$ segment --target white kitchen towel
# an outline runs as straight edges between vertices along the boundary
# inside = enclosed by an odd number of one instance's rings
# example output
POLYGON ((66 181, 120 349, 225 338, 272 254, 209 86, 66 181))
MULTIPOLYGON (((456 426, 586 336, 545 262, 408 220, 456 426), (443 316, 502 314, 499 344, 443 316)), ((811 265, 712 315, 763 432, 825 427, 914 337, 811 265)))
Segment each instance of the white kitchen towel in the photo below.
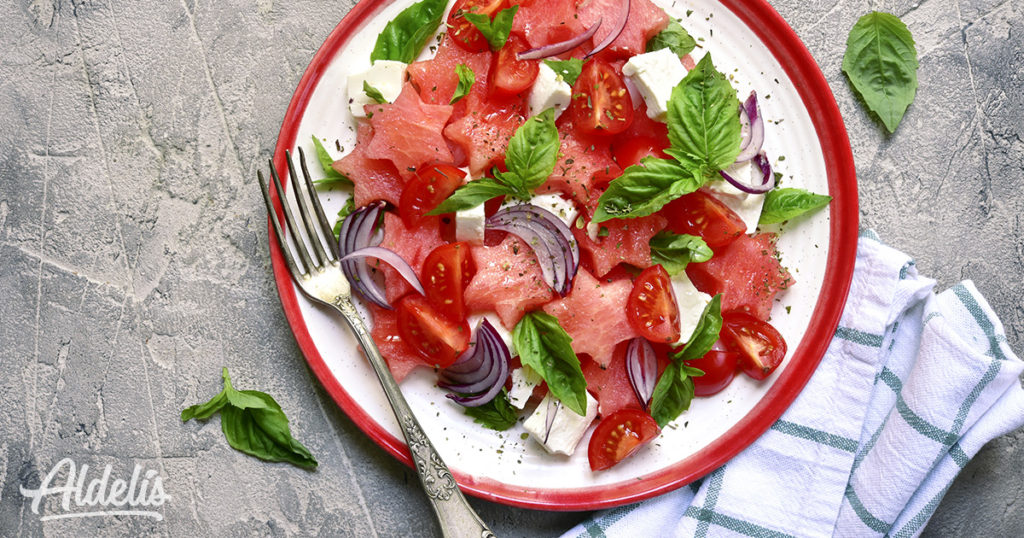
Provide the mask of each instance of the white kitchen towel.
POLYGON ((567 532, 564 537, 731 536, 916 536, 920 533, 958 472, 987 441, 1024 425, 1024 391, 1019 380, 1024 364, 1009 348, 1000 321, 969 280, 935 295, 935 282, 918 274, 911 258, 882 244, 872 231, 861 235, 851 291, 840 324, 823 360, 802 393, 780 419, 750 447, 699 483, 644 502, 605 511, 567 532))

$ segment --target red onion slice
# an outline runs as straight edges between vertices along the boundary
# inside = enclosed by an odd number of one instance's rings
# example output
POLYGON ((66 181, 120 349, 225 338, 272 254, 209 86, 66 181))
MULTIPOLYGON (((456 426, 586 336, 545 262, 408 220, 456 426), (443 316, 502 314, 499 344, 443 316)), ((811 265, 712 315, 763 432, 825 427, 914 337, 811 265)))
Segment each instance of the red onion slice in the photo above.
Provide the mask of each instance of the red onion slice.
POLYGON ((741 106, 740 116, 741 120, 741 134, 744 115, 745 115, 749 124, 749 129, 746 137, 741 139, 741 149, 740 154, 736 157, 736 162, 743 162, 751 159, 762 150, 764 139, 764 123, 760 112, 759 105, 757 100, 756 91, 752 91, 746 100, 741 106))
POLYGON ((425 295, 425 291, 416 274, 415 270, 402 258, 392 250, 381 247, 366 247, 357 250, 346 255, 341 258, 341 262, 369 257, 376 258, 390 265, 418 292, 422 295, 425 295))
MULTIPOLYGON (((753 162, 758 168, 761 174, 760 183, 754 184, 742 181, 736 178, 724 171, 720 171, 720 175, 728 182, 736 188, 748 194, 762 194, 774 189, 774 184, 771 166, 763 152, 758 154, 753 157, 753 162)), ((750 179, 753 180, 753 172, 750 179)))
POLYGON ((544 443, 546 444, 553 427, 555 416, 562 407, 562 402, 552 395, 549 394, 546 408, 545 425, 545 430, 544 443))
POLYGON ((627 22, 631 4, 630 0, 623 0, 620 5, 620 9, 619 18, 616 26, 595 48, 585 55, 584 60, 589 58, 598 53, 610 45, 622 32, 627 22))
POLYGON ((572 38, 559 42, 527 50, 516 54, 517 60, 528 60, 548 58, 571 50, 590 39, 596 32, 603 21, 599 18, 592 26, 580 34, 572 38))
POLYGON ((626 371, 636 396, 647 411, 655 387, 657 375, 657 361, 655 352, 649 341, 640 336, 631 340, 628 345, 626 357, 626 371))
MULTIPOLYGON (((378 201, 353 211, 343 222, 339 237, 339 248, 342 257, 361 248, 372 246, 374 239, 374 229, 381 213, 386 205, 384 201, 378 201)), ((369 266, 365 263, 354 260, 341 261, 342 271, 352 286, 354 290, 367 300, 387 309, 391 309, 382 288, 375 278, 369 266)))
POLYGON ((510 351, 489 321, 485 319, 478 325, 473 344, 451 366, 441 371, 439 386, 455 392, 446 395, 453 401, 467 407, 476 407, 489 402, 501 391, 509 374, 510 351), (464 369, 468 365, 475 365, 475 368, 464 369))
POLYGON ((501 230, 518 236, 532 248, 537 256, 546 283, 562 296, 568 294, 572 287, 572 281, 578 271, 580 256, 579 247, 567 226, 551 212, 539 207, 528 204, 521 204, 501 210, 487 220, 486 225, 489 229, 501 230))

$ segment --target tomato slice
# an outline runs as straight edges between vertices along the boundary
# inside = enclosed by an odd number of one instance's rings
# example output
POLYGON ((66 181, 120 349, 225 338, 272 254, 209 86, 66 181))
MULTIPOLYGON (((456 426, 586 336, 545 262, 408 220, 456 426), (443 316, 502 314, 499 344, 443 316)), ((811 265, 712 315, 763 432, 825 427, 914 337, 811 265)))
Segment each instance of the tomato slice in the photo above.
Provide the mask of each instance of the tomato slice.
POLYGON ((451 164, 439 163, 433 163, 420 167, 413 178, 408 181, 403 189, 399 202, 399 213, 407 228, 411 228, 419 224, 425 215, 450 196, 458 187, 462 185, 465 172, 451 164))
POLYGON ((612 155, 619 166, 624 169, 630 166, 638 164, 644 157, 651 156, 662 158, 669 158, 663 151, 664 147, 656 138, 648 136, 634 136, 621 141, 615 141, 612 146, 612 155))
POLYGON ((621 409, 601 420, 597 426, 590 440, 588 448, 588 454, 590 466, 593 472, 610 468, 638 450, 642 445, 654 439, 660 432, 657 422, 649 415, 642 411, 634 409, 621 409))
POLYGON ((739 353, 739 364, 742 371, 753 379, 762 380, 768 377, 782 361, 787 351, 787 345, 781 334, 771 325, 744 311, 735 310, 723 314, 723 324, 721 332, 721 339, 726 348, 739 353))
POLYGON ((481 52, 490 48, 487 40, 473 24, 462 15, 466 13, 484 14, 491 18, 506 5, 506 0, 458 0, 454 5, 449 13, 447 20, 448 32, 448 37, 453 40, 457 46, 469 52, 481 52))
POLYGON ((668 219, 668 229, 677 234, 699 235, 711 248, 727 245, 746 232, 746 225, 742 219, 726 205, 704 192, 698 191, 683 196, 667 204, 660 213, 668 219))
POLYGON ((633 120, 633 108, 631 99, 622 78, 607 61, 595 58, 584 64, 581 74, 572 89, 572 101, 571 106, 574 123, 583 133, 590 134, 612 135, 620 133, 627 129, 633 120))
POLYGON ((494 56, 489 74, 490 78, 490 91, 500 95, 514 95, 530 89, 539 71, 539 63, 535 60, 518 60, 516 54, 530 49, 529 43, 519 34, 510 34, 505 44, 494 56))
POLYGON ((633 328, 642 336, 650 341, 669 344, 677 342, 681 335, 679 310, 669 275, 661 265, 654 265, 644 270, 635 280, 626 305, 627 318, 633 328))
POLYGON ((402 297, 397 306, 399 333, 404 341, 432 366, 443 368, 452 364, 462 352, 468 348, 470 340, 470 329, 466 321, 452 321, 439 313, 430 304, 424 296, 414 293, 402 297))
POLYGON ((471 256, 469 244, 464 242, 458 242, 437 247, 425 258, 422 277, 427 300, 434 309, 454 321, 465 321, 467 313, 463 296, 464 291, 475 272, 475 266, 471 256))
POLYGON ((712 349, 702 357, 697 359, 686 361, 686 365, 699 369, 706 373, 702 376, 692 377, 695 389, 694 393, 698 396, 708 396, 718 393, 729 385, 735 376, 739 360, 739 353, 730 351, 720 351, 712 349))

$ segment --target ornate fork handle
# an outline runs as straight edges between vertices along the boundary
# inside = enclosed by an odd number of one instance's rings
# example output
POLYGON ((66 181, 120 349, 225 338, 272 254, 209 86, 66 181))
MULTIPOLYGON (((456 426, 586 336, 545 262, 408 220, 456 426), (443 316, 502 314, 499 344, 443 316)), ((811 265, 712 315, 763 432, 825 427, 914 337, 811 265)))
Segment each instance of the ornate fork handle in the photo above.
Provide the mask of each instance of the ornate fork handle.
POLYGON ((455 538, 491 538, 495 536, 470 506, 458 487, 451 473, 422 429, 411 410, 355 307, 348 298, 338 297, 332 304, 344 317, 358 339, 384 390, 406 439, 419 478, 438 519, 444 536, 455 538))

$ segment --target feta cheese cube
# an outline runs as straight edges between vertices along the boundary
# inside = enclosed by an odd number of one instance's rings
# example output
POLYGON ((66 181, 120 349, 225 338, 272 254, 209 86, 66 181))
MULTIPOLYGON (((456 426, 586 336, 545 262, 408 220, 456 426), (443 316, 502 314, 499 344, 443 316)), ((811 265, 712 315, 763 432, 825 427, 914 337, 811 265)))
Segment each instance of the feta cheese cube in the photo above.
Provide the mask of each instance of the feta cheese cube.
POLYGON ((696 289, 684 271, 670 278, 679 311, 681 336, 677 344, 684 344, 690 339, 700 319, 704 309, 712 300, 711 296, 696 289))
POLYGON ((534 413, 523 424, 525 430, 549 452, 567 455, 572 455, 577 445, 597 415, 598 403, 590 394, 586 393, 587 401, 586 412, 585 416, 580 416, 557 400, 549 393, 540 403, 534 413), (554 413, 550 430, 546 429, 548 413, 554 413))
MULTIPOLYGON (((707 187, 712 196, 721 201, 739 216, 747 226, 746 233, 754 233, 757 227, 765 198, 765 194, 754 194, 746 193, 736 188, 725 179, 710 183, 707 187)), ((724 171, 737 180, 759 184, 762 178, 760 169, 751 161, 736 163, 724 171)))
POLYGON ((456 241, 465 241, 475 245, 479 245, 483 243, 485 234, 485 224, 486 218, 484 205, 481 204, 473 208, 460 210, 455 213, 456 235, 456 241))
POLYGON ((364 82, 377 89, 388 102, 393 102, 401 92, 406 75, 407 64, 402 62, 387 60, 378 60, 366 71, 348 76, 348 94, 350 111, 355 118, 365 118, 364 105, 375 104, 375 101, 365 94, 363 87, 364 82))
POLYGON ((668 47, 654 51, 634 56, 623 65, 622 71, 634 84, 646 103, 648 116, 652 119, 665 122, 667 113, 667 105, 673 89, 686 75, 687 71, 678 57, 668 47))
POLYGON ((508 394, 509 401, 515 407, 522 410, 533 393, 535 387, 539 385, 544 379, 528 366, 523 364, 523 367, 514 369, 511 374, 512 383, 512 387, 508 394))
POLYGON ((530 93, 528 103, 530 116, 538 114, 549 108, 554 108, 554 115, 557 119, 570 104, 571 86, 563 80, 562 76, 558 74, 546 64, 541 61, 538 73, 530 93))
POLYGON ((535 195, 530 199, 530 204, 544 209, 552 213, 566 224, 571 229, 574 225, 579 213, 573 201, 565 198, 560 193, 550 193, 548 194, 535 195))
POLYGON ((587 236, 593 241, 597 241, 600 233, 600 224, 591 221, 587 223, 586 228, 587 236))

